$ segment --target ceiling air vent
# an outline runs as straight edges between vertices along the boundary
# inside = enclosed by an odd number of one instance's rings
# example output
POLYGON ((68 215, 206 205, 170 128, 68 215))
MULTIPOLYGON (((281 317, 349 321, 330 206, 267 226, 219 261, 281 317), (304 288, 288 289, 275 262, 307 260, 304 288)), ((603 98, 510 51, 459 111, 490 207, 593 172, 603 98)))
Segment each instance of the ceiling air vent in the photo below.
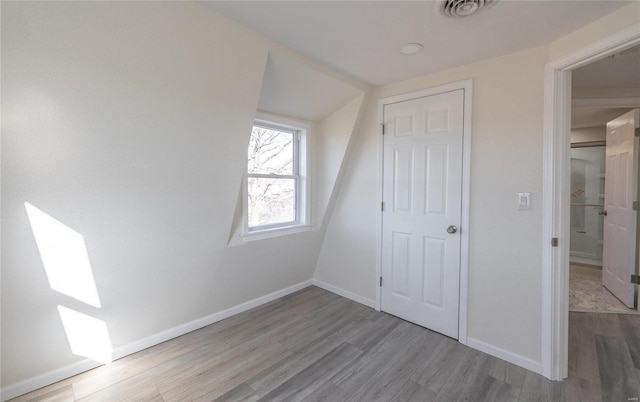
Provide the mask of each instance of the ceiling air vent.
POLYGON ((496 0, 436 0, 435 8, 438 13, 449 18, 457 18, 469 16, 479 11, 480 9, 485 8, 496 0))

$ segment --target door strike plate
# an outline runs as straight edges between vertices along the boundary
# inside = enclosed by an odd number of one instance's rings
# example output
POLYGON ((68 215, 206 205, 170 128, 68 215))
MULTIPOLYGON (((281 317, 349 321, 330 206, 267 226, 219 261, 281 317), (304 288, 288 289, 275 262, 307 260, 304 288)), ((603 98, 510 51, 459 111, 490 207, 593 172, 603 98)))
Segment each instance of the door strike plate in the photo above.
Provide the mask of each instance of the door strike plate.
POLYGON ((630 283, 631 282, 633 284, 640 285, 640 276, 636 275, 631 275, 630 283))

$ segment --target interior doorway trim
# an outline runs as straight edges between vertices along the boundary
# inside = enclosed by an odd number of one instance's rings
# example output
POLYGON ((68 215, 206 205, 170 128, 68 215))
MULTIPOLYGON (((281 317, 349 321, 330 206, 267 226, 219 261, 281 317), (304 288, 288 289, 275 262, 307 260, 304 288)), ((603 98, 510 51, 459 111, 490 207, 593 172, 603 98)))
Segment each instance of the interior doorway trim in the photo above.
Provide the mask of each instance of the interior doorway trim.
MULTIPOLYGON (((463 344, 467 345, 468 277, 469 231, 470 183, 472 100, 472 78, 435 87, 383 98, 378 101, 378 158, 377 201, 381 206, 383 191, 383 145, 382 130, 384 106, 391 104, 443 93, 462 89, 464 93, 463 129, 462 180, 462 204, 460 232, 461 236, 460 261, 459 311, 458 318, 459 322, 458 341, 463 344)), ((381 292, 377 280, 381 277, 382 265, 382 210, 376 215, 376 242, 377 246, 376 259, 376 292, 375 306, 376 310, 381 311, 381 292)))
POLYGON ((568 376, 568 349, 569 237, 569 216, 570 162, 569 153, 570 143, 571 71, 588 64, 640 44, 640 22, 558 59, 549 62, 545 67, 543 163, 543 202, 542 275, 542 356, 543 374, 553 380, 561 380, 568 376), (551 247, 552 238, 557 238, 559 242, 557 247, 551 247))

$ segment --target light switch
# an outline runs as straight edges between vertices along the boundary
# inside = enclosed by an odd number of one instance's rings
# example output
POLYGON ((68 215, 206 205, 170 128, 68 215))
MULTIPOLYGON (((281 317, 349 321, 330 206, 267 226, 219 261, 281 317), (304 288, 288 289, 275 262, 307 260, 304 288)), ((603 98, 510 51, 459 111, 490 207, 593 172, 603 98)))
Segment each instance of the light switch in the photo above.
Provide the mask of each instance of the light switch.
POLYGON ((522 192, 517 194, 517 210, 530 210, 532 209, 531 204, 531 193, 529 192, 522 192))

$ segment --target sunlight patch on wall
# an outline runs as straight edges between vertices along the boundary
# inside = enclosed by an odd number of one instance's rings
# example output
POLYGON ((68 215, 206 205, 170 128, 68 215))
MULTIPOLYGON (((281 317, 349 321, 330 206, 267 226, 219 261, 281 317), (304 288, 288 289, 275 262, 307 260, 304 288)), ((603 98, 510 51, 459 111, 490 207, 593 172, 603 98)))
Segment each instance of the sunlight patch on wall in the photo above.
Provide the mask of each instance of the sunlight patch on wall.
MULTIPOLYGON (((26 201, 25 206, 35 239, 51 289, 79 301, 97 308, 102 308, 89 259, 84 237, 80 234, 26 201)), ((104 321, 65 307, 58 304, 57 309, 64 328, 71 351, 75 355, 86 357, 103 364, 111 363, 113 350, 107 326, 104 321)))
POLYGON ((72 353, 79 356, 86 357, 98 362, 106 364, 112 362, 112 352, 113 350, 106 322, 59 305, 58 306, 59 314, 63 324, 72 353))
POLYGON ((27 202, 25 206, 36 242, 50 286, 54 290, 68 296, 95 307, 100 308, 101 306, 92 271, 86 246, 83 236, 44 212, 27 202))

